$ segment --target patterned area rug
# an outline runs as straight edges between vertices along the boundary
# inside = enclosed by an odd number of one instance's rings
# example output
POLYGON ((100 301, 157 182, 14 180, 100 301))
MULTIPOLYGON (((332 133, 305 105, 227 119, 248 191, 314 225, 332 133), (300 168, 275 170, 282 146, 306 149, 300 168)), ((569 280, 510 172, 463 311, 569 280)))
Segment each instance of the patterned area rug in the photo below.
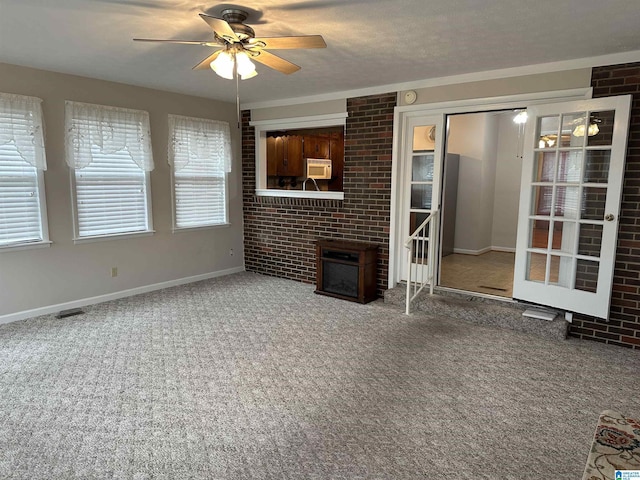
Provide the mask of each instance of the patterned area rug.
POLYGON ((607 407, 640 417, 640 352, 576 340, 554 342, 519 333, 440 318, 407 315, 378 301, 362 305, 313 294, 313 286, 249 273, 244 273, 91 306, 84 315, 63 319, 47 316, 0 326, 0 479, 413 479, 436 478, 479 479, 581 478, 593 436, 593 420, 607 407))
POLYGON ((593 442, 583 477, 583 480, 616 480, 616 471, 640 471, 640 421, 635 419, 627 418, 618 412, 607 410, 600 415, 593 442))

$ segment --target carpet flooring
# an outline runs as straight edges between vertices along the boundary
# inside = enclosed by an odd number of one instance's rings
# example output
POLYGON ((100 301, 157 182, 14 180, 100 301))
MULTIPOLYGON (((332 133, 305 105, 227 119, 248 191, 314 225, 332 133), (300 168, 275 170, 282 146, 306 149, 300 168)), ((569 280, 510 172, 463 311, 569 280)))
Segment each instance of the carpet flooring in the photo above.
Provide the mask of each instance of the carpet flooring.
POLYGON ((47 316, 0 326, 0 479, 410 479, 437 478, 482 479, 581 478, 598 415, 607 408, 632 417, 640 417, 640 352, 578 340, 554 342, 523 334, 442 318, 407 315, 378 301, 364 306, 314 294, 310 285, 248 273, 243 273, 87 307, 84 315, 63 319, 47 316))

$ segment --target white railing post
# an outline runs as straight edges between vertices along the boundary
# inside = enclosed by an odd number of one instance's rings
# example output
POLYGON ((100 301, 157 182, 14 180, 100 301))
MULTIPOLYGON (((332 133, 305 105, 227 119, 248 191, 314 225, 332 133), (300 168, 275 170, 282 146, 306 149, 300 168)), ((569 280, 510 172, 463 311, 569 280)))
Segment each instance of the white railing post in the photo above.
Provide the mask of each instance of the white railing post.
POLYGON ((426 285, 425 274, 430 287, 430 294, 433 294, 434 287, 435 271, 434 267, 437 243, 436 239, 439 229, 439 210, 433 210, 423 222, 411 235, 405 243, 405 247, 408 249, 407 272, 407 279, 406 304, 405 313, 409 315, 411 303, 426 285), (420 249, 420 256, 416 259, 421 268, 419 273, 416 265, 415 278, 413 282, 413 269, 415 250, 414 241, 420 249), (425 273, 425 254, 427 262, 426 271, 425 273), (428 228, 428 238, 425 234, 428 228))
POLYGON ((406 294, 405 304, 406 303, 405 313, 408 315, 410 314, 411 292, 411 273, 413 250, 413 242, 412 239, 410 244, 408 247, 408 256, 407 260, 408 274, 406 294))

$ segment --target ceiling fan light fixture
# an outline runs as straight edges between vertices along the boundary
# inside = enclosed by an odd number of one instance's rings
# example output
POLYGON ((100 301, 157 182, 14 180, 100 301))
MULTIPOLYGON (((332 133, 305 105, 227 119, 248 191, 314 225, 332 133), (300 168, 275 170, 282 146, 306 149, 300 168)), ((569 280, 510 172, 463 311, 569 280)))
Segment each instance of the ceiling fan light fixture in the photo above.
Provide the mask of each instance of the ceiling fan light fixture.
POLYGON ((210 66, 213 71, 218 75, 223 78, 232 80, 234 73, 234 61, 233 57, 230 53, 225 51, 220 53, 215 60, 211 62, 210 66))
POLYGON ((521 110, 514 116, 513 121, 514 123, 519 124, 523 124, 527 123, 528 115, 526 110, 521 110))
POLYGON ((238 73, 243 80, 251 78, 257 76, 256 68, 255 64, 251 61, 247 53, 243 51, 235 53, 235 60, 237 63, 237 69, 238 73))
POLYGON ((594 122, 589 124, 588 128, 586 130, 584 124, 579 125, 573 130, 572 134, 576 137, 583 137, 585 134, 585 130, 588 136, 594 136, 598 134, 600 130, 599 129, 598 124, 594 122))

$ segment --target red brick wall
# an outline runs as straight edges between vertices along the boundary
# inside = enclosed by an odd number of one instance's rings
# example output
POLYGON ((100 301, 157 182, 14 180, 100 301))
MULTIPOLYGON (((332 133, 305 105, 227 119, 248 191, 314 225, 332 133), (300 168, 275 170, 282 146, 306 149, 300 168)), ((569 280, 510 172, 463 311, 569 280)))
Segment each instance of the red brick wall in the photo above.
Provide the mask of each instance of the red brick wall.
POLYGON ((633 94, 633 98, 620 218, 613 288, 609 322, 581 315, 575 317, 569 332, 571 336, 638 349, 640 349, 640 63, 593 68, 592 74, 593 98, 625 94, 633 94))
POLYGON ((254 128, 249 126, 250 112, 243 112, 242 138, 245 263, 247 270, 309 283, 315 283, 315 240, 319 238, 335 238, 379 244, 378 277, 378 295, 387 287, 388 271, 393 113, 396 102, 396 93, 350 99, 346 100, 348 115, 345 132, 344 201, 261 197, 255 196, 255 147, 254 128))

